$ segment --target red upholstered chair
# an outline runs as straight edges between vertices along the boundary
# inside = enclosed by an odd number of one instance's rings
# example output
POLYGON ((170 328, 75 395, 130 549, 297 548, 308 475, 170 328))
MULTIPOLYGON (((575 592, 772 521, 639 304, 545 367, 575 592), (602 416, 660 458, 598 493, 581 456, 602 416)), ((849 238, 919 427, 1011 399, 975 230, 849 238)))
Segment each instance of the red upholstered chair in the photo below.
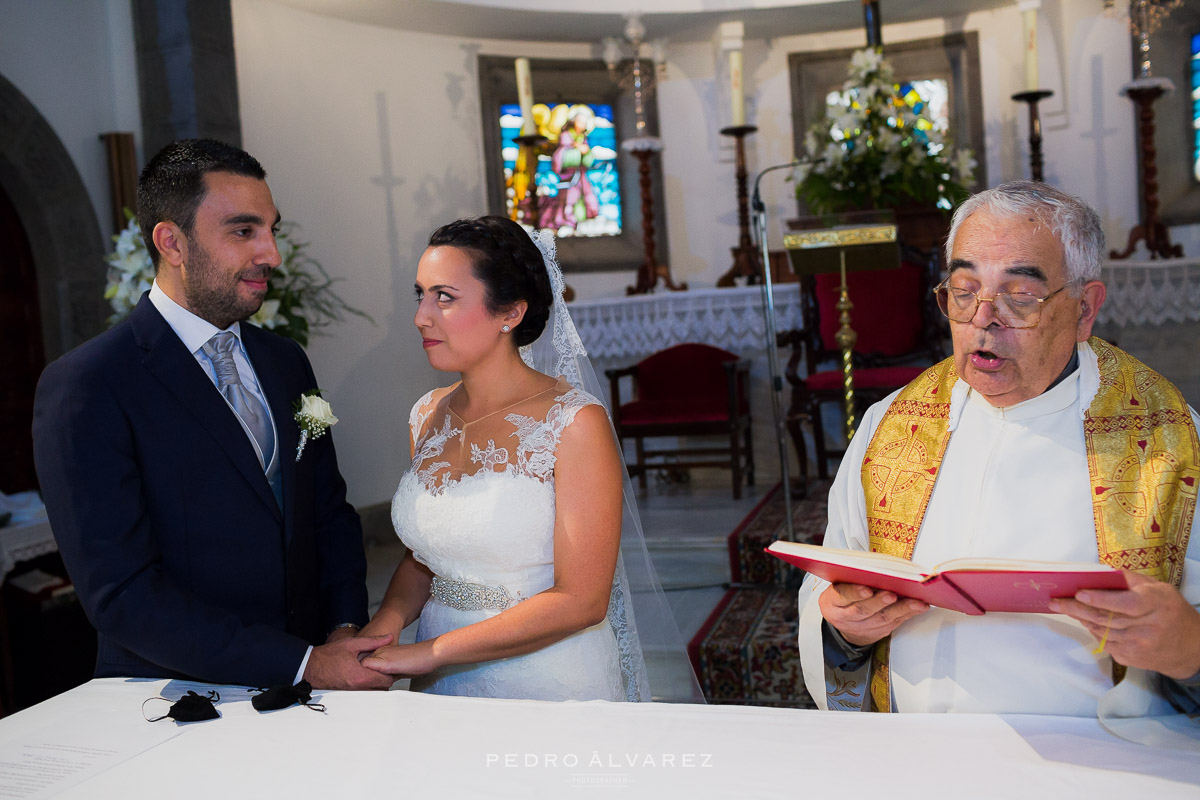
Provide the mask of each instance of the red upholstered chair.
POLYGON ((636 463, 629 465, 630 476, 638 476, 639 487, 646 488, 646 471, 656 468, 722 467, 732 469, 734 499, 741 498, 743 476, 749 486, 754 484, 751 416, 748 399, 749 361, 722 349, 699 343, 685 343, 657 352, 631 367, 605 370, 610 381, 614 425, 620 442, 630 437, 635 441, 636 463), (707 446, 650 450, 645 447, 644 438, 652 437, 719 436, 728 437, 728 444, 721 447, 707 446), (620 401, 620 378, 633 376, 633 400, 623 405, 620 401))
MULTIPOLYGON (((944 357, 945 324, 933 303, 931 293, 940 270, 936 256, 906 249, 901 266, 897 269, 849 272, 847 278, 851 309, 851 326, 858 335, 853 356, 856 417, 860 420, 864 409, 917 377, 925 368, 944 357)), ((821 404, 831 402, 843 406, 843 379, 841 353, 834 338, 840 323, 836 307, 840 294, 840 276, 832 273, 801 278, 805 328, 780 334, 780 343, 793 345, 785 375, 793 389, 787 424, 799 454, 802 471, 807 477, 807 459, 799 424, 805 418, 812 421, 818 476, 828 478, 828 459, 842 456, 845 451, 827 448, 820 410, 821 404), (801 362, 806 366, 807 378, 798 376, 801 362)))

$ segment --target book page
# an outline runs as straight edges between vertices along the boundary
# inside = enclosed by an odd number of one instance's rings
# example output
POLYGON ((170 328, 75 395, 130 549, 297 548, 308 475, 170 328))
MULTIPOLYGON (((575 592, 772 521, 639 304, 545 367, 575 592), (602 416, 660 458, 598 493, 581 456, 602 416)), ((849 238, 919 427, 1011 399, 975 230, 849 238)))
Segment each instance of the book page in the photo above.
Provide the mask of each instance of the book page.
POLYGON ((769 551, 872 572, 904 579, 921 581, 929 576, 923 567, 907 560, 894 556, 866 551, 850 550, 782 541, 776 541, 767 548, 769 551))

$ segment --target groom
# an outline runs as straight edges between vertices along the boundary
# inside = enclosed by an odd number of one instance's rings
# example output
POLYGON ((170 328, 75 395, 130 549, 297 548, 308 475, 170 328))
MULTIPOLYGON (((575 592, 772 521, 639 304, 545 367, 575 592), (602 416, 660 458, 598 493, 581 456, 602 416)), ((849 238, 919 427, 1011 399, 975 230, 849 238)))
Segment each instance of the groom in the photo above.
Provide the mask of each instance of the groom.
POLYGON ((348 502, 329 435, 314 439, 300 453, 292 403, 318 386, 304 352, 296 343, 243 323, 262 305, 271 271, 281 264, 274 234, 279 218, 260 163, 241 150, 213 140, 182 140, 167 146, 143 169, 138 186, 138 219, 157 273, 154 284, 125 321, 47 366, 37 389, 33 428, 37 470, 55 537, 89 619, 99 632, 96 676, 181 677, 208 682, 266 686, 307 680, 318 688, 388 688, 392 679, 360 666, 358 656, 390 642, 391 637, 358 637, 357 628, 366 622, 365 562, 359 518, 348 502))

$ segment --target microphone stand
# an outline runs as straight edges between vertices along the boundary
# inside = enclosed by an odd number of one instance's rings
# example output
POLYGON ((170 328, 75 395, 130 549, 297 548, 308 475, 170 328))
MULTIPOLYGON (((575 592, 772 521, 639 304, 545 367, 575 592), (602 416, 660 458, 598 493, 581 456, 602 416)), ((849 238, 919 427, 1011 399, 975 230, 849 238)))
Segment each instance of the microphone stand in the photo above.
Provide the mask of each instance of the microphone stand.
POLYGON ((795 536, 791 493, 790 474, 785 422, 782 415, 780 397, 783 387, 778 360, 777 320, 773 295, 773 287, 767 241, 766 222, 766 208, 761 198, 760 182, 767 173, 778 170, 794 168, 795 162, 767 167, 756 176, 751 204, 755 224, 754 228, 763 262, 763 281, 761 285, 763 310, 766 332, 766 340, 771 389, 771 402, 780 460, 785 509, 785 526, 788 541, 795 541, 795 536))

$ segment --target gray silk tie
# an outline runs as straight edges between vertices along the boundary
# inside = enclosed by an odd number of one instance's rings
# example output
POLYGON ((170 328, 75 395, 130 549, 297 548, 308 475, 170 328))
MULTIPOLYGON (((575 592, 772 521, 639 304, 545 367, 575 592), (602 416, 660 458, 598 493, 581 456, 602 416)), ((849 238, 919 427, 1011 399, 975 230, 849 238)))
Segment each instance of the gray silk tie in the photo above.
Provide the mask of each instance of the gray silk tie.
POLYGON ((217 387, 246 425, 258 445, 260 462, 265 470, 271 459, 274 447, 274 437, 268 414, 262 404, 243 384, 232 353, 237 344, 236 336, 232 332, 222 331, 213 336, 202 348, 213 364, 217 379, 217 387))

